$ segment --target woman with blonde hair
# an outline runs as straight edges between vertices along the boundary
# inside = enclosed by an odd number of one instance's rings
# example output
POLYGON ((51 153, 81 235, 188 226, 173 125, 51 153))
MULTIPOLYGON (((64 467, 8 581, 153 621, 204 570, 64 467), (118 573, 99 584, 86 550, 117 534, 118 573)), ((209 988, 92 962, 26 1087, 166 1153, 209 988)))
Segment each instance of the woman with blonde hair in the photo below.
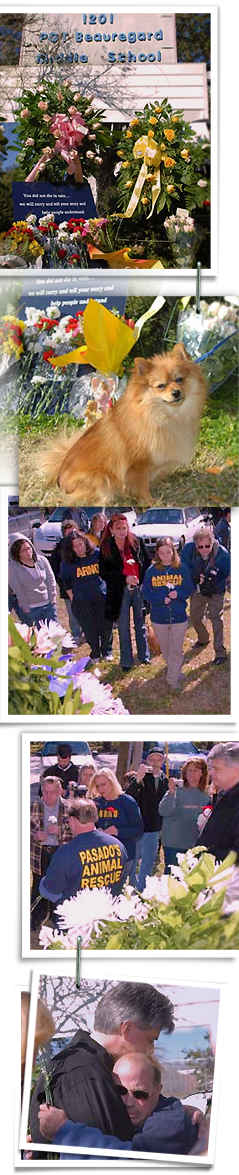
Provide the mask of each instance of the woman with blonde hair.
POLYGON ((124 793, 113 771, 107 768, 94 773, 90 783, 88 794, 94 798, 98 811, 98 818, 97 827, 106 831, 111 835, 116 836, 125 846, 128 858, 128 871, 129 877, 135 861, 137 840, 141 838, 143 830, 143 823, 138 805, 132 797, 124 793))
POLYGON ((156 545, 154 560, 145 575, 142 590, 144 598, 150 606, 150 614, 156 638, 159 644, 167 666, 167 681, 170 687, 175 690, 179 690, 180 674, 183 658, 183 643, 188 624, 186 609, 187 600, 193 589, 191 575, 187 567, 183 565, 171 538, 165 537, 158 540, 156 545))
POLYGON ((196 844, 199 835, 198 824, 198 819, 206 805, 208 792, 209 778, 206 759, 201 756, 196 756, 187 760, 182 769, 182 777, 181 781, 171 777, 168 782, 168 790, 159 805, 159 812, 163 820, 161 837, 164 851, 165 863, 165 872, 169 873, 169 865, 177 865, 177 852, 185 852, 196 844))

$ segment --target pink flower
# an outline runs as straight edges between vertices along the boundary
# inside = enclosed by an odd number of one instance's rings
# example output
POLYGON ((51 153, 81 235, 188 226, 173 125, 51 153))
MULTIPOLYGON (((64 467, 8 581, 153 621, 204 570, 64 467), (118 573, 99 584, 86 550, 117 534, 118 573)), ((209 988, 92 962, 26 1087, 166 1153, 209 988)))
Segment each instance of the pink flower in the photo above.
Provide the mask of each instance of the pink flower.
POLYGON ((74 115, 77 113, 75 106, 73 106, 73 105, 69 107, 69 114, 74 115))
POLYGON ((49 123, 51 121, 51 117, 48 115, 44 114, 43 117, 43 121, 46 121, 44 122, 49 123))
POLYGON ((48 107, 48 101, 46 100, 41 100, 38 104, 38 108, 43 111, 46 111, 48 107))
POLYGON ((103 158, 99 157, 96 157, 95 162, 98 165, 102 165, 103 163, 103 158))
POLYGON ((21 112, 20 117, 22 118, 26 118, 28 117, 30 113, 29 108, 25 107, 21 112))
POLYGON ((93 160, 95 158, 95 154, 91 151, 87 151, 89 152, 86 152, 86 158, 93 160))
POLYGON ((81 96, 79 92, 76 92, 73 96, 74 101, 79 101, 81 96))
POLYGON ((26 139, 26 145, 34 145, 34 139, 30 137, 26 139))

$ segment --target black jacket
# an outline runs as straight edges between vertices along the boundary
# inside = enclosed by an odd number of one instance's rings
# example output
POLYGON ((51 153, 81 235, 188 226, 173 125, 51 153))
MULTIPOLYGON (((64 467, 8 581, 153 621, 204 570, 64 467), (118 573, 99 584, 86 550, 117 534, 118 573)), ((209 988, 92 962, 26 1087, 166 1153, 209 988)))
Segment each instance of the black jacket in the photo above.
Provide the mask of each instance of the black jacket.
MULTIPOLYGON (((123 573, 123 559, 118 547, 113 537, 111 538, 110 545, 111 552, 110 557, 105 557, 100 548, 99 563, 99 572, 101 576, 106 583, 107 590, 106 597, 106 617, 112 620, 117 620, 120 612, 125 584, 125 577, 123 573)), ((131 552, 133 556, 139 564, 139 583, 142 584, 145 573, 151 561, 144 546, 142 540, 137 539, 136 545, 131 545, 131 552)))
MULTIPOLYGON (((42 778, 50 776, 54 776, 58 778, 65 793, 68 791, 69 782, 78 782, 78 774, 79 770, 77 766, 70 761, 69 767, 64 769, 57 764, 50 765, 47 769, 46 767, 42 774, 42 778)), ((38 795, 42 796, 42 788, 40 783, 38 795)))
POLYGON ((168 789, 168 783, 162 774, 156 787, 153 773, 146 768, 145 775, 140 784, 135 777, 126 789, 127 794, 131 795, 136 801, 139 806, 144 826, 144 831, 149 832, 160 831, 162 827, 162 819, 157 808, 161 800, 168 789))
POLYGON ((239 864, 239 781, 234 787, 227 792, 220 794, 209 818, 196 843, 205 847, 216 857, 217 861, 222 861, 230 851, 236 851, 239 864))
MULTIPOLYGON (((71 1044, 60 1052, 51 1064, 51 1088, 54 1104, 63 1109, 70 1120, 98 1127, 105 1133, 115 1135, 125 1141, 131 1140, 133 1136, 133 1129, 127 1112, 111 1075, 114 1060, 100 1044, 92 1039, 88 1033, 80 1029, 74 1036, 71 1044)), ((30 1117, 30 1132, 34 1142, 43 1141, 39 1128, 38 1112, 40 1103, 45 1101, 43 1077, 39 1077, 31 1102, 30 1117)))
POLYGON ((54 575, 59 587, 60 593, 60 597, 64 599, 67 598, 67 591, 63 581, 60 574, 61 564, 64 557, 65 544, 65 540, 63 537, 56 545, 51 553, 49 557, 49 561, 51 565, 54 575))

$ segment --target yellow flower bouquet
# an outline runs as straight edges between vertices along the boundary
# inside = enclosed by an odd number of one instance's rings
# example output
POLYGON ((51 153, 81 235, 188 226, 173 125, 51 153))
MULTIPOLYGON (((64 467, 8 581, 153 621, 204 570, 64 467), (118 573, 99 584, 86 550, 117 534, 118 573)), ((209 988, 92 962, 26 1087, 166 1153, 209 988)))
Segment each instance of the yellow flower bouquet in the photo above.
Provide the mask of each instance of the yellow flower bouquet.
POLYGON ((154 211, 158 214, 164 209, 172 212, 179 203, 189 212, 193 208, 202 206, 204 202, 209 200, 209 183, 206 171, 210 150, 208 139, 198 139, 188 123, 184 119, 183 111, 178 111, 176 115, 166 98, 159 103, 148 104, 131 121, 128 128, 123 128, 122 139, 119 144, 118 157, 120 161, 120 168, 118 177, 119 197, 119 204, 122 209, 122 217, 127 218, 145 216, 150 219, 154 211))

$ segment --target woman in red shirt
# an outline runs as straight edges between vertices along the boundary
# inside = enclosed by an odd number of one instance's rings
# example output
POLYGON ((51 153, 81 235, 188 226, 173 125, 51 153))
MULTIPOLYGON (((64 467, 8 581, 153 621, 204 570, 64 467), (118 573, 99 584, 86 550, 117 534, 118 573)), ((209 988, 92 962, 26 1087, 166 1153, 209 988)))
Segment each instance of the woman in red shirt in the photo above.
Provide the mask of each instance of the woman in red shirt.
POLYGON ((117 620, 118 625, 120 648, 120 661, 123 671, 128 672, 134 664, 130 624, 132 608, 134 622, 136 643, 139 661, 143 663, 148 663, 150 659, 143 610, 141 587, 145 572, 149 564, 149 560, 142 541, 130 533, 127 519, 124 514, 113 514, 103 533, 100 550, 99 565, 100 574, 105 581, 107 589, 106 604, 106 615, 108 619, 117 620))

